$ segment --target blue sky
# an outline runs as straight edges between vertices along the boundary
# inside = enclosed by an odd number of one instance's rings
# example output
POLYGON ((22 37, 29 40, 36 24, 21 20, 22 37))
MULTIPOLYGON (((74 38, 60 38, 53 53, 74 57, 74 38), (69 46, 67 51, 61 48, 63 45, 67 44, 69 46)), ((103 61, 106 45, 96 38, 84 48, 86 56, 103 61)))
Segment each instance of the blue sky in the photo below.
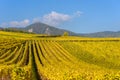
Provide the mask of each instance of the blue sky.
POLYGON ((74 32, 81 33, 87 33, 103 31, 119 31, 120 29, 120 0, 0 0, 0 26, 5 27, 24 27, 35 22, 41 21, 47 24, 55 26, 59 28, 70 30, 74 32))

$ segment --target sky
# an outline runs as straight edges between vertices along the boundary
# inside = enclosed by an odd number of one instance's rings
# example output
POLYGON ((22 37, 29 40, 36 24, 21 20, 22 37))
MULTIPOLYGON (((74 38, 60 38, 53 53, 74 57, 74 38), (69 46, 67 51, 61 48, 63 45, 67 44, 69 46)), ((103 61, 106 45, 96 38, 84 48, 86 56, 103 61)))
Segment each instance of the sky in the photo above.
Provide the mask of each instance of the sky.
POLYGON ((24 27, 36 22, 41 22, 54 26, 58 28, 66 29, 77 33, 90 33, 104 31, 120 31, 120 0, 0 0, 0 27, 24 27))

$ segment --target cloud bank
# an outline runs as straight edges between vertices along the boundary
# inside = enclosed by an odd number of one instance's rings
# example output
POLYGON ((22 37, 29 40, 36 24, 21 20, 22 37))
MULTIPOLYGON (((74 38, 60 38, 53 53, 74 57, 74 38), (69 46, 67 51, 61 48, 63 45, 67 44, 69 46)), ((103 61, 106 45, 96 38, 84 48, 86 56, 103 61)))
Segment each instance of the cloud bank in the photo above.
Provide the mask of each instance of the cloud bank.
POLYGON ((25 20, 18 22, 20 21, 13 21, 9 23, 10 26, 15 27, 23 27, 27 26, 30 22, 30 20, 26 19, 25 20))
POLYGON ((70 20, 71 18, 71 16, 66 14, 58 13, 54 11, 52 11, 52 12, 43 16, 42 21, 43 22, 50 25, 57 26, 61 24, 70 20))
POLYGON ((11 21, 6 23, 2 23, 0 26, 3 27, 24 27, 30 24, 30 20, 26 19, 22 21, 11 21))
POLYGON ((79 17, 83 14, 82 12, 78 11, 77 11, 71 15, 67 14, 59 13, 55 11, 51 11, 51 12, 42 16, 41 15, 39 19, 39 17, 37 18, 31 19, 33 20, 25 19, 21 21, 12 21, 5 23, 0 24, 1 27, 24 27, 30 25, 32 23, 38 22, 42 22, 49 25, 54 26, 58 26, 64 23, 69 21, 74 18, 79 17))

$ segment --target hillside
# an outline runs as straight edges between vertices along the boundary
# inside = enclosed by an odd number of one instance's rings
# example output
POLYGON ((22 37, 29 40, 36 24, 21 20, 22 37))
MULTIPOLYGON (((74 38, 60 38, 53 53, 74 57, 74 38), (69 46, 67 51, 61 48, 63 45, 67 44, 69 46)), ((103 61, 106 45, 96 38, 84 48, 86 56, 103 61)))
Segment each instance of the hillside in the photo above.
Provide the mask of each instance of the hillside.
POLYGON ((0 37, 1 35, 0 42, 0 79, 9 80, 60 80, 109 80, 120 80, 120 61, 119 63, 120 57, 120 48, 119 50, 120 44, 120 38, 87 38, 71 36, 53 37, 48 37, 50 38, 44 37, 36 37, 41 35, 37 34, 33 34, 10 32, 0 31, 0 37))

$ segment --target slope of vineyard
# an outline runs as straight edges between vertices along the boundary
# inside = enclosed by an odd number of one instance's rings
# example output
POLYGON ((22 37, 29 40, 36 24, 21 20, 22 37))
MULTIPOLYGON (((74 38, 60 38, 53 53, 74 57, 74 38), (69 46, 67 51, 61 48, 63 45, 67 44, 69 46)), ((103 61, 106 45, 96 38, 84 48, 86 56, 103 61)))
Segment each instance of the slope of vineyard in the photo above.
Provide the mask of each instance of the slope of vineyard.
POLYGON ((119 50, 120 44, 120 39, 118 38, 85 38, 65 36, 57 37, 48 37, 50 38, 44 37, 37 37, 41 35, 35 34, 28 34, 22 33, 6 32, 0 31, 0 80, 119 80, 120 78, 120 61, 119 63, 120 57, 120 48, 119 50))

